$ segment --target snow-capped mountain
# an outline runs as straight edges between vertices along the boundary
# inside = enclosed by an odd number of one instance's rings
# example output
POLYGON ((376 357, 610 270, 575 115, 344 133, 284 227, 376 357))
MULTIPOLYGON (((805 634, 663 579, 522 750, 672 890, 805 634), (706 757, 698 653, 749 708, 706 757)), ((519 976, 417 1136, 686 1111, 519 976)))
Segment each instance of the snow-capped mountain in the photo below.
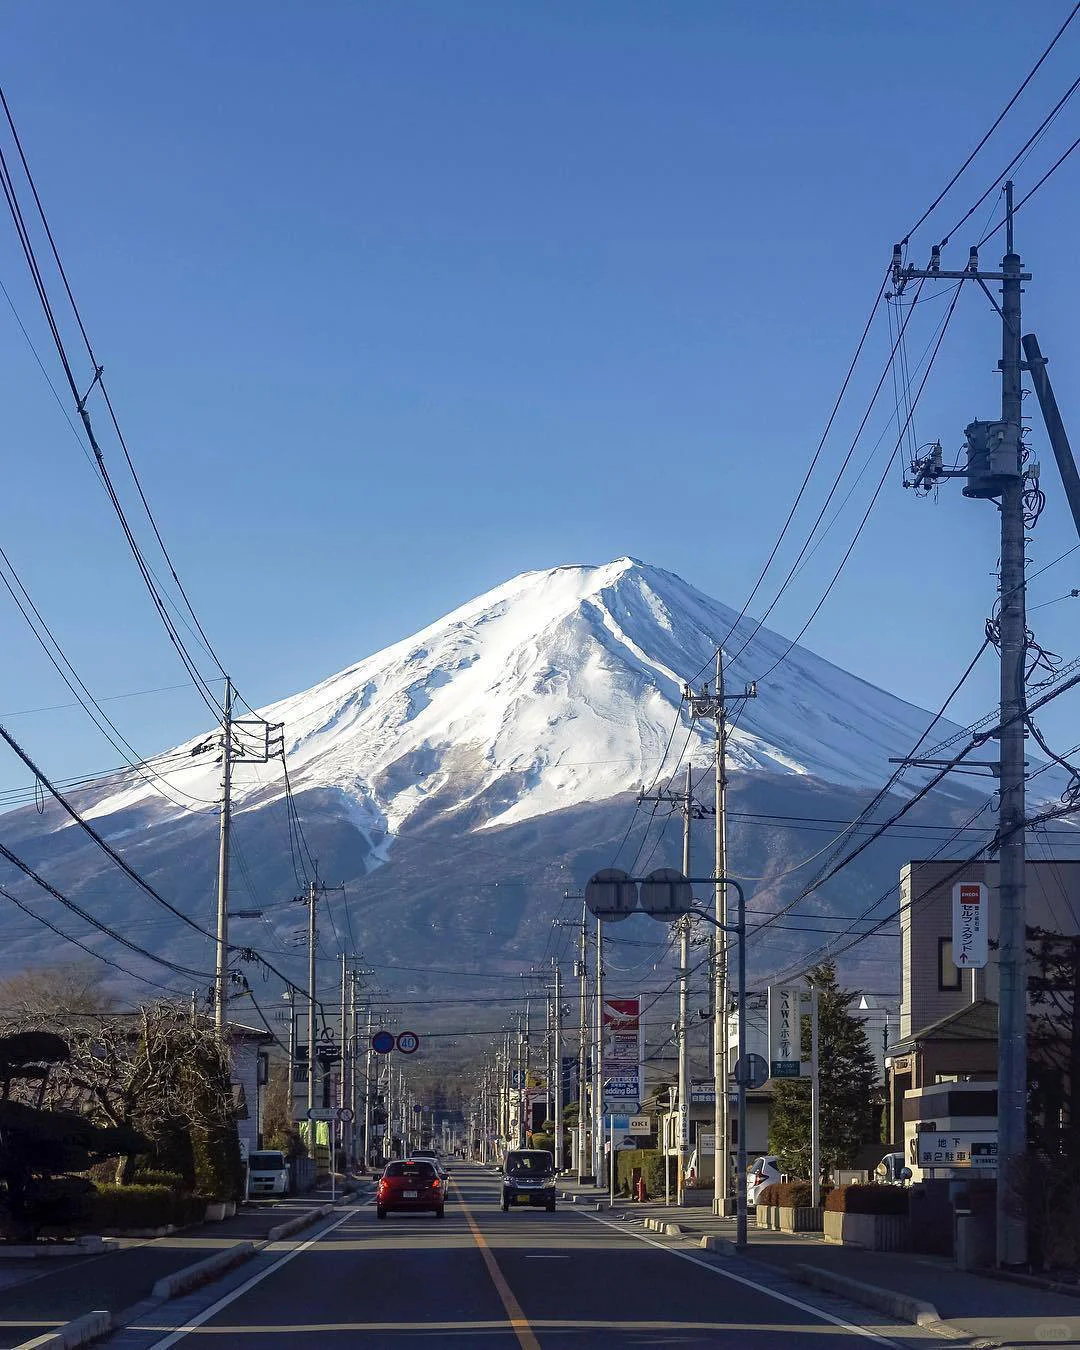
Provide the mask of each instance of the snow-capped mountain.
MULTIPOLYGON (((625 557, 602 566, 569 566, 522 574, 459 608, 418 633, 298 694, 259 710, 269 721, 283 723, 292 787, 335 789, 371 838, 397 836, 410 822, 478 805, 480 826, 505 825, 627 792, 654 776, 679 717, 671 751, 676 763, 685 745, 703 764, 712 750, 713 728, 693 723, 680 701, 685 681, 712 679, 714 648, 725 642, 727 689, 737 691, 788 653, 760 698, 746 703, 730 741, 731 768, 807 775, 846 788, 878 787, 889 774, 888 757, 906 753, 926 726, 929 714, 852 676, 810 652, 734 613, 672 574, 625 557)), ((205 734, 161 757, 158 766, 177 802, 164 801, 152 780, 131 776, 98 798, 89 814, 103 818, 144 805, 160 820, 187 810, 185 803, 213 803, 219 792, 214 739, 205 734)), ((281 765, 237 766, 233 784, 237 809, 262 806, 285 791, 281 765)), ((958 729, 942 722, 932 736, 941 740, 958 729)))
MULTIPOLYGON (((602 566, 569 566, 521 574, 404 640, 299 693, 259 710, 262 717, 282 725, 290 783, 309 851, 325 880, 346 882, 344 899, 326 902, 324 940, 367 951, 386 980, 425 990, 475 978, 516 980, 524 966, 550 959, 553 917, 570 913, 562 897, 629 845, 621 864, 645 868, 678 863, 678 832, 643 811, 628 834, 634 794, 666 762, 665 777, 689 757, 703 768, 700 791, 709 802, 714 729, 692 723, 682 702, 683 685, 712 679, 715 646, 725 645, 727 690, 736 692, 783 660, 739 713, 730 742, 729 856, 734 874, 753 881, 754 907, 767 912, 797 895, 840 825, 856 816, 925 731, 931 716, 729 610, 672 574, 625 557, 602 566)), ((210 728, 144 768, 72 793, 72 800, 140 872, 208 934, 215 894, 221 734, 210 728)), ((303 911, 291 901, 307 880, 285 799, 281 756, 234 769, 233 889, 244 912, 229 929, 234 944, 261 949, 301 979, 303 911)), ((54 802, 5 814, 0 837, 72 900, 128 937, 201 973, 213 966, 210 939, 181 924, 127 880, 54 802)), ((889 896, 904 861, 931 853, 985 801, 985 783, 951 778, 800 911, 806 919, 750 950, 751 966, 774 968, 815 946, 823 915, 844 916, 889 896)), ((154 979, 161 970, 116 944, 13 872, 4 881, 48 923, 154 979)), ((79 956, 25 915, 4 913, 3 966, 79 956)), ((643 919, 628 972, 665 934, 643 919)), ((925 776, 914 770, 876 814, 882 819, 925 776)), ((928 736, 923 754, 960 731, 942 722, 928 736)), ((237 724, 236 738, 249 745, 253 727, 237 724)), ((951 850, 977 842, 969 831, 951 850)))

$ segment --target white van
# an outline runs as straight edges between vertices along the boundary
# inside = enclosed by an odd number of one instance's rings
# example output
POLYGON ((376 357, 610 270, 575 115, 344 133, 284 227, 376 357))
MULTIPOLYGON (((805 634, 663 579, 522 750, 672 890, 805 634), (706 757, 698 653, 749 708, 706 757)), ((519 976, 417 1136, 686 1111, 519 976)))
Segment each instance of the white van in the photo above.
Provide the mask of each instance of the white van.
POLYGON ((248 1194, 252 1197, 263 1195, 286 1196, 289 1190, 289 1171, 287 1161, 283 1152, 275 1150, 259 1150, 250 1154, 248 1161, 248 1194))

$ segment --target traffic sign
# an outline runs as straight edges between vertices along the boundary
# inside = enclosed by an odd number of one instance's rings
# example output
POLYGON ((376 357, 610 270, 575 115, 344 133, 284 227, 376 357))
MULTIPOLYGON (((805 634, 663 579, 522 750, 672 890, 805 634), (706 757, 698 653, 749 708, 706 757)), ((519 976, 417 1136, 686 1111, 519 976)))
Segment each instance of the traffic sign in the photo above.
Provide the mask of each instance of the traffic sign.
POLYGON ((735 1063, 734 1076, 736 1084, 752 1089, 758 1089, 764 1086, 770 1076, 770 1064, 762 1055, 752 1053, 743 1056, 735 1063))
POLYGON ((689 913, 693 908, 692 888, 683 873, 671 868, 659 868, 650 873, 640 885, 640 901, 641 909, 655 919, 674 919, 689 913))
POLYGON ((373 1035, 371 1039, 371 1044, 372 1048, 376 1053, 383 1054, 389 1053, 394 1049, 395 1039, 391 1032, 384 1030, 380 1030, 373 1035))
POLYGON ((331 1121, 335 1119, 337 1113, 335 1108, 309 1108, 306 1112, 307 1119, 311 1121, 331 1121))
POLYGON ((399 1052, 406 1054, 412 1054, 416 1052, 419 1047, 420 1043, 419 1037, 414 1033, 410 1031, 403 1031, 396 1037, 396 1046, 399 1052))
POLYGON ((606 922, 619 921, 628 918, 637 905, 637 888, 626 872, 615 868, 605 868, 594 874, 585 886, 585 905, 594 916, 606 922))
POLYGON ((348 1123, 352 1121, 354 1117, 354 1111, 349 1107, 339 1107, 336 1112, 336 1117, 339 1122, 348 1123))
POLYGON ((423 1110, 423 1106, 418 1103, 414 1104, 412 1109, 415 1114, 421 1114, 423 1110))

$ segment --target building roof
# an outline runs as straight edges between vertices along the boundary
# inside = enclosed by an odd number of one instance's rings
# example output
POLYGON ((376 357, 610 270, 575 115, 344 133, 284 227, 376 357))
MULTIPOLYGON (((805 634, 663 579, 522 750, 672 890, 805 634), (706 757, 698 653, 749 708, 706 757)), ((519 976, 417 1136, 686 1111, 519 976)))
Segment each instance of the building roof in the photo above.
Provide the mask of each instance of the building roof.
POLYGON ((990 1000, 980 999, 900 1040, 888 1048, 890 1058, 909 1053, 924 1041, 996 1041, 998 1033, 998 1005, 990 1000))

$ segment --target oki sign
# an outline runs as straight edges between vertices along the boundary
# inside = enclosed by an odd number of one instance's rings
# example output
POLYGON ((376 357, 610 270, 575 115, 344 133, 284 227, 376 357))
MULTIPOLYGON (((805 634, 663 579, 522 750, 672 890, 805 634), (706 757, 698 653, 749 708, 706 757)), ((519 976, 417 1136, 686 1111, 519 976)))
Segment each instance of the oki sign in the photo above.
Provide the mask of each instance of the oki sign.
POLYGON ((952 893, 953 943, 953 961, 960 970, 985 967, 988 960, 988 888, 982 882, 959 882, 954 885, 952 893))

